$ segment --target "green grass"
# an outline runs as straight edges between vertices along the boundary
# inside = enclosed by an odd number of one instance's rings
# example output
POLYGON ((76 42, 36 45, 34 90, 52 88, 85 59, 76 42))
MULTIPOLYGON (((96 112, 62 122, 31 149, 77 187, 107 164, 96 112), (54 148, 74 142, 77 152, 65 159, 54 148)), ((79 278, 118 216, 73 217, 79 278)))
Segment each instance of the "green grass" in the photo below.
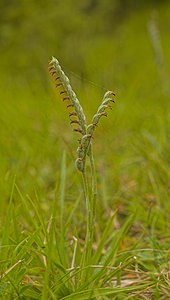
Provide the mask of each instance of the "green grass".
MULTIPOLYGON (((147 28, 150 13, 143 11, 131 16, 117 31, 114 38, 102 36, 86 43, 79 51, 84 59, 88 79, 115 91, 118 99, 107 119, 103 118, 94 138, 94 152, 97 180, 96 212, 92 253, 86 263, 82 263, 82 256, 86 241, 86 206, 84 198, 82 179, 75 166, 77 144, 76 135, 72 133, 65 105, 56 95, 53 85, 48 77, 43 81, 36 76, 30 82, 26 79, 20 84, 20 77, 9 79, 8 72, 1 74, 0 141, 0 294, 1 300, 12 299, 165 299, 170 298, 169 279, 169 268, 170 254, 169 250, 170 180, 169 164, 170 160, 170 112, 168 84, 170 71, 170 63, 169 58, 170 44, 166 42, 169 34, 167 28, 169 5, 159 9, 159 28, 165 63, 159 67, 154 59, 154 52, 147 28)), ((78 80, 70 75, 74 88, 83 106, 89 123, 102 98, 103 90, 85 81, 78 80)), ((91 172, 88 166, 87 173, 91 172)))

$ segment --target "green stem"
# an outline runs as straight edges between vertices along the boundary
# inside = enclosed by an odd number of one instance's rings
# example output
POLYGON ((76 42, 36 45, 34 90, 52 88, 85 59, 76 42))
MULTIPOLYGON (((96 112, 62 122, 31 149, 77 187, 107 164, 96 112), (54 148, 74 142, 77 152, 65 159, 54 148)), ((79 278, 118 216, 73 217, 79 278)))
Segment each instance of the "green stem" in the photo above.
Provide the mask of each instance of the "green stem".
MULTIPOLYGON (((89 188, 86 171, 86 168, 83 173, 82 171, 83 184, 85 196, 86 205, 87 223, 85 244, 84 251, 83 256, 82 254, 81 268, 83 268, 91 263, 92 253, 92 248, 94 232, 95 213, 96 195, 96 176, 94 160, 92 148, 92 144, 90 147, 89 156, 91 168, 91 184, 89 188)), ((85 275, 84 273, 83 279, 86 280, 87 274, 85 275)))
POLYGON ((83 182, 84 190, 86 206, 86 214, 87 218, 86 223, 86 233, 85 244, 83 256, 82 267, 83 267, 88 264, 88 261, 90 257, 92 241, 91 238, 91 207, 90 194, 87 177, 86 170, 84 170, 83 174, 82 172, 83 182))
POLYGON ((93 199, 92 203, 93 205, 93 209, 94 219, 95 217, 95 207, 96 201, 97 191, 97 187, 96 172, 94 159, 93 150, 92 143, 90 146, 89 154, 91 169, 91 198, 93 199))

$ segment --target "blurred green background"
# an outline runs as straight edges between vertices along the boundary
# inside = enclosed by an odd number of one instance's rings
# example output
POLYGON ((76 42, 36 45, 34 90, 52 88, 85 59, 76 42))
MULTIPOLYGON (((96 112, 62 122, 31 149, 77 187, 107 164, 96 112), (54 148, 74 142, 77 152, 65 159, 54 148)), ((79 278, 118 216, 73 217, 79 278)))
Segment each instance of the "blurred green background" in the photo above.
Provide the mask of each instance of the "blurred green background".
POLYGON ((2 213, 6 208, 14 175, 21 190, 25 193, 32 194, 36 189, 45 206, 54 196, 55 185, 60 175, 59 171, 62 152, 66 150, 67 162, 68 201, 77 197, 77 190, 75 186, 77 175, 74 163, 76 156, 77 138, 69 124, 68 112, 56 93, 53 83, 48 73, 48 63, 52 55, 56 57, 71 81, 72 85, 80 100, 89 121, 100 103, 105 90, 114 90, 117 95, 117 101, 107 119, 103 119, 96 133, 94 145, 98 178, 99 197, 104 208, 116 206, 126 205, 128 210, 139 208, 142 214, 145 210, 145 205, 156 203, 160 210, 162 198, 165 200, 162 209, 166 209, 167 215, 170 211, 167 201, 169 199, 170 123, 169 113, 170 87, 170 5, 169 1, 101 0, 67 0, 63 1, 1 0, 0 5, 0 102, 0 185, 1 194, 0 208, 2 213))

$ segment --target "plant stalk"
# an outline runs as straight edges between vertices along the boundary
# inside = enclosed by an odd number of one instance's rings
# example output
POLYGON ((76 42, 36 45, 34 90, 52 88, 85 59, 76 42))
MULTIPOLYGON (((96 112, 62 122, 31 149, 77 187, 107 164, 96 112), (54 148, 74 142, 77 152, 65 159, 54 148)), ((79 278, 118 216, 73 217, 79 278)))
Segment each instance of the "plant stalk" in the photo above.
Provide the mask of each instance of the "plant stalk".
MULTIPOLYGON (((86 167, 82 173, 83 183, 85 197, 86 205, 86 216, 87 214, 86 232, 85 245, 83 255, 82 254, 81 268, 83 268, 91 264, 92 252, 93 240, 94 232, 95 214, 96 194, 97 194, 96 187, 96 174, 95 169, 94 158, 92 148, 92 144, 90 147, 89 155, 91 171, 91 184, 89 185, 86 172, 86 167)), ((86 279, 87 275, 88 274, 84 274, 82 279, 86 279)))

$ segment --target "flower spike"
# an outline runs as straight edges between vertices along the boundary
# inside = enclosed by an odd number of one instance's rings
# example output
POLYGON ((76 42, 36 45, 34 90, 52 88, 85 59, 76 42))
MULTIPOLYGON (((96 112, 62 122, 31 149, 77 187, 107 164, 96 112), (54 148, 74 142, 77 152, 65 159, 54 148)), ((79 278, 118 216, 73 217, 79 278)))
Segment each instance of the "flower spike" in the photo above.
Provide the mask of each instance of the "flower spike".
POLYGON ((98 109, 96 113, 93 117, 91 122, 87 127, 85 116, 82 108, 79 101, 76 96, 75 92, 73 91, 68 78, 65 74, 61 68, 57 59, 53 57, 49 64, 49 71, 56 83, 56 87, 60 89, 59 93, 63 101, 68 101, 66 108, 72 108, 73 110, 69 112, 70 124, 78 124, 78 128, 74 128, 73 131, 80 133, 82 137, 78 140, 79 142, 79 146, 77 150, 78 157, 76 161, 76 166, 79 171, 84 172, 85 168, 86 158, 90 153, 90 149, 95 130, 102 116, 107 117, 106 109, 112 109, 111 103, 115 103, 114 102, 115 93, 111 91, 107 91, 104 95, 102 102, 98 109))
POLYGON ((79 101, 76 96, 75 92, 73 91, 68 78, 65 74, 61 68, 57 59, 53 57, 49 64, 49 71, 52 76, 53 76, 55 81, 59 81, 56 83, 56 87, 59 88, 61 87, 60 95, 62 96, 64 93, 64 97, 61 99, 64 101, 68 100, 69 102, 69 104, 67 104, 67 108, 72 107, 74 107, 75 113, 76 118, 77 116, 77 122, 71 120, 71 123, 78 123, 80 127, 79 130, 83 135, 86 134, 86 121, 84 113, 79 101))
POLYGON ((112 102, 116 102, 112 99, 115 95, 115 93, 111 91, 107 91, 105 94, 101 104, 98 109, 96 114, 93 117, 91 122, 92 123, 87 126, 87 134, 83 135, 83 136, 80 141, 80 145, 77 150, 78 155, 78 159, 76 161, 76 165, 78 169, 82 172, 84 171, 85 165, 86 157, 89 151, 92 139, 96 128, 98 124, 100 119, 102 116, 106 116, 107 117, 106 109, 112 109, 112 108, 109 104, 112 102))

